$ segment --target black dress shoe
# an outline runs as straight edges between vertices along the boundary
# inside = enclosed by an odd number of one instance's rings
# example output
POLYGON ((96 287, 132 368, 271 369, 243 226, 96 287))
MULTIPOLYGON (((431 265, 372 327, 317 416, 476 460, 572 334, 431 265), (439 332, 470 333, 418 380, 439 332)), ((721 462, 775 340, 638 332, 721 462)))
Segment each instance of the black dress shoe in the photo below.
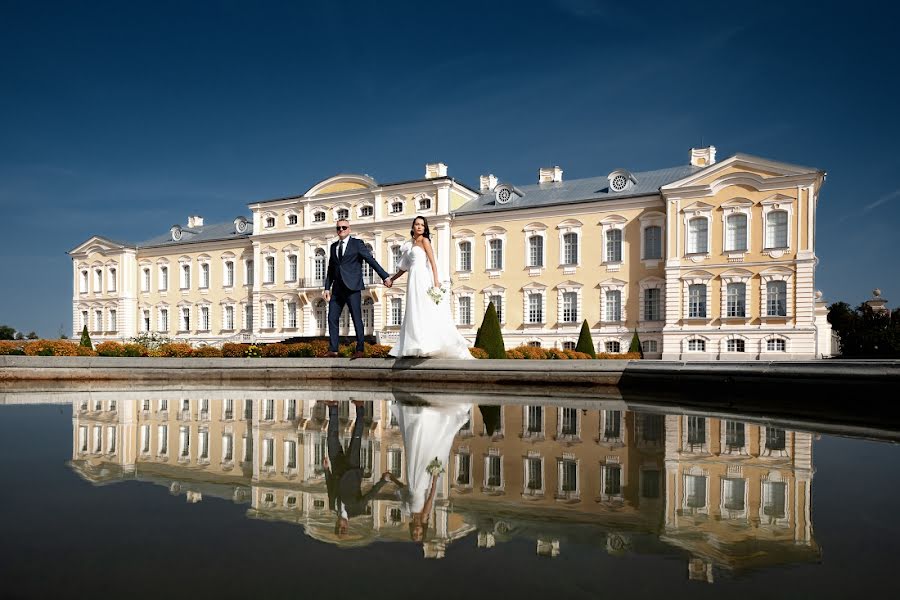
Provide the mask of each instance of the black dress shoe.
POLYGON ((339 357, 339 356, 338 352, 330 351, 326 353, 326 357, 333 358, 339 357))
POLYGON ((358 351, 353 353, 352 358, 355 359, 364 358, 365 356, 364 352, 360 351, 358 351))

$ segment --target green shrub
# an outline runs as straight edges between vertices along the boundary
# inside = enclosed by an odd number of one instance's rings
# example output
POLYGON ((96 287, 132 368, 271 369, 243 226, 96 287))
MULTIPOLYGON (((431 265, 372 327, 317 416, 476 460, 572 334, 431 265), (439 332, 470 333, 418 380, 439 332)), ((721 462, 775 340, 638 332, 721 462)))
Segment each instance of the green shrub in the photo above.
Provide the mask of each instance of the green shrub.
POLYGON ((629 353, 637 353, 643 359, 643 355, 642 346, 638 334, 637 329, 635 329, 631 342, 629 349, 629 353))
POLYGON ((87 325, 85 324, 82 331, 79 345, 83 347, 93 349, 93 345, 90 338, 88 331, 87 325))
POLYGON ((576 345, 575 351, 587 354, 592 358, 596 358, 596 352, 588 324, 587 320, 585 319, 582 325, 578 341, 576 345))
POLYGON ((506 359, 506 354, 505 347, 501 332, 499 319, 495 308, 492 301, 488 306, 479 331, 477 347, 483 349, 491 359, 506 359))

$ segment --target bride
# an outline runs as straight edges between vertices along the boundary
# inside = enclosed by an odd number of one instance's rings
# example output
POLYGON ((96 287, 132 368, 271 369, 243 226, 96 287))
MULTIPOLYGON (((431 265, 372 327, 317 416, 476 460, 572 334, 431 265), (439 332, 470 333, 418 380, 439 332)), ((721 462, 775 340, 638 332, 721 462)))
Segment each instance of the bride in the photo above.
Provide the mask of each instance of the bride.
POLYGON ((449 291, 440 295, 440 286, 427 220, 420 216, 414 219, 411 230, 412 241, 404 245, 397 273, 388 279, 392 283, 405 273, 409 273, 406 298, 406 304, 398 341, 389 352, 393 357, 411 356, 443 358, 472 359, 466 340, 459 333, 451 315, 449 291))

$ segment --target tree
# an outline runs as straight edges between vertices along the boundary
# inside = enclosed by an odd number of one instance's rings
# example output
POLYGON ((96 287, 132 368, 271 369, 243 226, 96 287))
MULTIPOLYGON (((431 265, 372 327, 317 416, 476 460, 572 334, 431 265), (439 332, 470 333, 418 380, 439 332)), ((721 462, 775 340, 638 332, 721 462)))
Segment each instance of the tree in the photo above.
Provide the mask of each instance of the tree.
POLYGON ((874 311, 869 304, 863 303, 854 309, 844 302, 837 302, 829 306, 828 321, 840 338, 841 356, 845 358, 884 358, 900 356, 900 310, 888 311, 874 311))
POLYGON ((80 346, 89 348, 93 348, 91 340, 88 332, 87 325, 85 324, 81 333, 80 346))
POLYGON ((638 353, 641 358, 645 357, 643 355, 642 347, 637 330, 635 328, 629 349, 629 353, 638 353))
POLYGON ((575 351, 589 354, 592 358, 596 358, 596 353, 594 345, 587 320, 585 319, 582 325, 578 341, 575 348, 575 351))
POLYGON ((39 339, 39 338, 38 334, 34 331, 30 331, 26 336, 27 339, 32 340, 39 339))
POLYGON ((17 332, 15 335, 15 339, 18 340, 24 340, 25 338, 24 334, 20 332, 17 332))
POLYGON ((500 327, 499 319, 495 308, 493 302, 490 302, 486 311, 480 329, 476 346, 486 351, 490 359, 506 359, 505 347, 500 327))
POLYGON ((13 328, 6 325, 0 325, 0 340, 13 340, 15 336, 16 330, 13 328))

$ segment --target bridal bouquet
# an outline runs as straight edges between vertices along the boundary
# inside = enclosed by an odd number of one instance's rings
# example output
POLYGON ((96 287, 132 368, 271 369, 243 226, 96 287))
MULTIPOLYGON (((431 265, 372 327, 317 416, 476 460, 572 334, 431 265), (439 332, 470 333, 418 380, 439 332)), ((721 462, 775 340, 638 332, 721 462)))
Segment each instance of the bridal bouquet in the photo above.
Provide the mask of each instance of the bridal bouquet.
POLYGON ((448 291, 445 287, 441 286, 442 287, 433 287, 428 290, 427 293, 429 297, 436 304, 440 304, 448 292, 448 291))
POLYGON ((444 469, 439 459, 436 456, 429 464, 426 470, 429 475, 434 476, 444 472, 444 469))

